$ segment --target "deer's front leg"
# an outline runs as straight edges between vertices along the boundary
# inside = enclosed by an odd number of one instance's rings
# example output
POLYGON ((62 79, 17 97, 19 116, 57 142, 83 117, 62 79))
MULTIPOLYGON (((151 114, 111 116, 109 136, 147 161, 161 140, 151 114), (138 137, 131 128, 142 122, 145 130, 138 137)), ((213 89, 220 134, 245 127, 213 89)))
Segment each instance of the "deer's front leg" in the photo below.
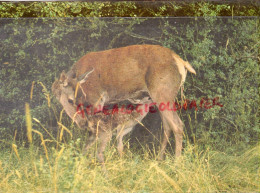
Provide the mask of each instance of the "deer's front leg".
POLYGON ((97 139, 96 133, 90 132, 90 134, 87 140, 85 147, 83 149, 83 155, 87 155, 86 154, 88 151, 93 145, 97 139))
POLYGON ((101 165, 104 165, 104 154, 103 154, 107 145, 107 143, 111 140, 112 136, 112 131, 110 130, 106 131, 108 130, 102 131, 102 129, 99 133, 99 139, 100 143, 98 147, 97 157, 99 162, 103 164, 101 165))

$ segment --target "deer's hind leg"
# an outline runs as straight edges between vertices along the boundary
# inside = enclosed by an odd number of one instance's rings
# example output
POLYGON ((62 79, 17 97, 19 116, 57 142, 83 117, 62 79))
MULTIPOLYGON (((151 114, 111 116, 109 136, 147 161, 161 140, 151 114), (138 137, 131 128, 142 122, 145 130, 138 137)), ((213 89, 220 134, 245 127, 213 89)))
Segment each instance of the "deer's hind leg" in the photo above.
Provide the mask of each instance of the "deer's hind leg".
POLYGON ((178 157, 181 155, 182 148, 183 134, 183 126, 182 122, 178 116, 179 115, 175 112, 160 112, 160 114, 162 118, 164 130, 164 134, 163 139, 161 145, 161 149, 159 154, 159 158, 161 161, 164 157, 166 147, 168 142, 169 142, 169 138, 171 134, 171 131, 173 131, 175 139, 175 156, 178 157))
POLYGON ((134 126, 133 126, 126 128, 125 129, 125 125, 119 125, 117 131, 117 149, 120 157, 122 158, 123 154, 123 148, 124 150, 123 143, 123 137, 130 132, 131 132, 134 126))
POLYGON ((178 91, 180 87, 181 80, 181 76, 176 71, 171 73, 168 72, 164 72, 160 74, 155 74, 151 79, 146 82, 150 83, 147 85, 151 98, 158 108, 163 123, 164 133, 163 139, 161 145, 161 150, 159 154, 159 159, 163 159, 166 147, 169 140, 170 135, 172 130, 175 137, 175 153, 176 157, 181 155, 183 135, 183 130, 182 123, 177 113, 174 105, 174 101, 177 95, 178 91))

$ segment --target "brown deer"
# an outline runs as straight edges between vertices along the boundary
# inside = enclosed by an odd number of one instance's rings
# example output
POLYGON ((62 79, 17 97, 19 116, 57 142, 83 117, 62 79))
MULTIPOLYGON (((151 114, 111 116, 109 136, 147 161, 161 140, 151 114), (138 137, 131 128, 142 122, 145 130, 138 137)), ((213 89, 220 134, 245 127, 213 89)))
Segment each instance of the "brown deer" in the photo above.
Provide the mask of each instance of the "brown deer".
MULTIPOLYGON (((141 100, 143 95, 148 95, 156 106, 160 109, 160 104, 166 104, 174 105, 174 101, 181 86, 185 81, 187 70, 195 74, 197 74, 189 63, 181 59, 176 53, 169 49, 158 45, 135 45, 97 52, 90 52, 84 56, 72 66, 71 70, 66 75, 63 71, 61 75, 60 82, 63 87, 69 86, 75 91, 79 87, 77 97, 73 96, 66 98, 72 100, 79 99, 79 101, 85 104, 90 104, 96 107, 100 105, 102 107, 106 104, 116 103, 121 101, 128 100, 134 102, 137 100, 141 100)), ((175 156, 181 156, 183 133, 183 124, 178 116, 176 111, 169 111, 159 111, 163 123, 164 131, 164 136, 161 145, 161 149, 158 158, 163 159, 164 154, 172 130, 175 136, 175 156)), ((79 125, 85 125, 83 118, 77 118, 75 122, 79 125)))
POLYGON ((130 132, 131 132, 135 125, 139 123, 146 116, 148 112, 145 108, 145 104, 152 103, 147 96, 140 101, 134 101, 137 102, 142 102, 143 105, 138 108, 139 112, 135 111, 126 112, 122 113, 122 112, 106 114, 102 112, 97 113, 84 118, 81 116, 77 116, 78 112, 76 111, 77 107, 68 101, 75 95, 73 88, 69 86, 65 87, 58 81, 55 81, 52 87, 52 92, 60 102, 64 108, 69 117, 75 121, 80 128, 86 128, 91 132, 86 144, 85 148, 83 150, 84 155, 95 141, 99 140, 98 150, 97 157, 100 163, 104 164, 104 156, 103 154, 107 144, 112 138, 113 131, 117 131, 117 139, 118 143, 117 148, 121 158, 123 154, 123 137, 130 132))
MULTIPOLYGON (((96 140, 100 140, 100 143, 98 147, 98 152, 97 156, 99 161, 104 164, 104 158, 103 153, 105 149, 108 142, 111 141, 113 131, 116 131, 117 147, 120 157, 122 157, 123 153, 123 137, 130 132, 131 132, 134 127, 146 116, 148 112, 144 111, 145 105, 141 106, 143 113, 141 114, 138 112, 134 111, 130 113, 121 113, 109 114, 105 114, 102 112, 92 115, 88 116, 88 126, 91 131, 92 131, 90 136, 82 153, 86 153, 91 146, 93 145, 96 140)), ((142 104, 147 104, 151 102, 148 99, 147 101, 142 104)))

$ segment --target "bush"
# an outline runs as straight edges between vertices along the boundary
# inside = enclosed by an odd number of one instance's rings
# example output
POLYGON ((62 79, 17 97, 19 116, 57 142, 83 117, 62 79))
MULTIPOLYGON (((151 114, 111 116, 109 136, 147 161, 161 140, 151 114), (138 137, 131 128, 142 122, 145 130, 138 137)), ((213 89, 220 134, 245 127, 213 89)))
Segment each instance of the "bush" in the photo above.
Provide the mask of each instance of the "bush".
POLYGON ((201 108, 197 111, 191 110, 181 113, 186 124, 188 136, 194 135, 206 144, 210 143, 219 144, 219 140, 228 141, 232 144, 242 142, 246 144, 250 142, 256 143, 259 130, 257 126, 257 115, 258 87, 259 73, 257 54, 258 37, 256 28, 257 22, 255 18, 222 18, 207 17, 205 18, 178 18, 174 19, 158 18, 124 18, 94 18, 24 19, 7 19, 3 20, 0 37, 2 50, 1 55, 1 103, 5 105, 1 110, 2 124, 0 131, 4 137, 7 135, 12 136, 15 130, 24 130, 24 102, 30 102, 33 115, 48 127, 54 127, 56 121, 48 101, 51 96, 50 89, 53 82, 59 75, 62 70, 69 70, 72 64, 87 52, 125 46, 133 44, 158 44, 172 49, 193 65, 197 72, 197 77, 189 74, 185 86, 188 99, 196 99, 198 106, 201 99, 219 97, 220 102, 224 107, 217 106, 207 110, 201 108), (207 132, 207 138, 203 138, 205 132, 207 132), (33 80, 35 83, 32 91, 32 84, 33 80))

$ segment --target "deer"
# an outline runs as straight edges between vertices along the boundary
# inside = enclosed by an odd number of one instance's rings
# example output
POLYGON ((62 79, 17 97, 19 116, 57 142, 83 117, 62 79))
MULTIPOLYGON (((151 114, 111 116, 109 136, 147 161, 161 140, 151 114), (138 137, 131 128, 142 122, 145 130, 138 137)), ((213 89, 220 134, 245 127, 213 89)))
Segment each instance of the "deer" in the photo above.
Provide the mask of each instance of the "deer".
MULTIPOLYGON (((185 61, 171 49, 157 45, 134 45, 124 47, 111 49, 103 51, 93 52, 88 53, 79 59, 66 74, 63 70, 59 81, 62 88, 70 87, 73 91, 77 91, 77 96, 72 95, 63 99, 73 101, 78 100, 85 104, 91 104, 96 108, 100 105, 101 109, 107 104, 111 104, 126 100, 130 101, 134 103, 142 100, 142 96, 148 96, 153 103, 160 110, 162 104, 174 105, 175 99, 181 87, 185 82, 187 71, 196 74, 196 72, 187 60, 185 61)), ((176 111, 172 110, 166 111, 158 111, 163 122, 164 133, 158 157, 160 160, 164 159, 165 151, 170 137, 173 132, 175 139, 175 157, 181 156, 183 137, 183 124, 176 111)), ((77 116, 75 123, 81 126, 86 125, 86 120, 77 116)))
POLYGON ((139 111, 132 111, 121 113, 109 113, 111 114, 101 112, 89 115, 88 117, 76 116, 79 112, 76 110, 77 108, 74 104, 69 102, 69 99, 73 98, 75 95, 73 88, 69 86, 64 88, 57 79, 52 86, 52 91, 55 97, 56 97, 63 107, 68 116, 81 128, 84 128, 90 131, 90 135, 83 150, 83 154, 86 154, 96 141, 101 141, 97 148, 98 149, 97 156, 99 162, 103 165, 104 163, 104 153, 107 143, 111 141, 113 132, 116 131, 117 145, 117 149, 120 157, 123 158, 123 138, 126 134, 130 133, 137 124, 147 115, 148 111, 145 109, 147 105, 151 103, 150 97, 145 97, 141 100, 135 102, 145 104, 140 106, 139 111))

